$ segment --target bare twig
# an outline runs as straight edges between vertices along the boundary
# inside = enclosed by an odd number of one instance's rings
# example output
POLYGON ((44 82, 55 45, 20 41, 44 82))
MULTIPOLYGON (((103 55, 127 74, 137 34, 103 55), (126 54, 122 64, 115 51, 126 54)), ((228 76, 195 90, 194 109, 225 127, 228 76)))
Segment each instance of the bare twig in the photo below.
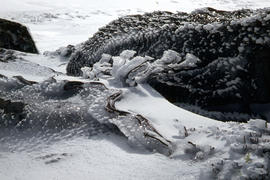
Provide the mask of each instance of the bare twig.
POLYGON ((185 126, 184 127, 185 134, 184 134, 186 138, 188 136, 188 132, 185 126))

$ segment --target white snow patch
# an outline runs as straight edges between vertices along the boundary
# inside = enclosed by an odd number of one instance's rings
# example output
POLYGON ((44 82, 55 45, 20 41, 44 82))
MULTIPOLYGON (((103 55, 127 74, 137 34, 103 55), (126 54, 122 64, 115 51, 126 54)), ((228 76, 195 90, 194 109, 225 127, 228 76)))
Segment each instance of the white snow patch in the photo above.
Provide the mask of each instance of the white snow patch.
POLYGON ((162 134, 167 138, 173 141, 173 136, 177 136, 179 130, 178 125, 184 126, 187 128, 195 128, 211 126, 215 125, 216 126, 224 126, 225 123, 207 118, 190 112, 180 108, 172 104, 162 97, 159 93, 152 89, 148 84, 142 84, 130 89, 125 91, 124 97, 121 101, 116 104, 116 107, 120 109, 144 115, 148 119, 150 119, 153 124, 160 132, 162 134))

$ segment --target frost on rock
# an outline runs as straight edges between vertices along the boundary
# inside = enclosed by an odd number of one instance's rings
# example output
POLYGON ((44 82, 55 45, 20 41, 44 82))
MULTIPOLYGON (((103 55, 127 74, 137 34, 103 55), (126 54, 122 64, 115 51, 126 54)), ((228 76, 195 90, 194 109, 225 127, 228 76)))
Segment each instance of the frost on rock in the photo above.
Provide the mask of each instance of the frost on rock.
POLYGON ((111 63, 112 70, 108 69, 112 76, 123 86, 134 86, 138 83, 146 82, 171 102, 198 106, 206 111, 219 111, 229 113, 244 113, 253 118, 265 118, 250 109, 251 104, 270 103, 270 81, 269 77, 270 67, 269 59, 270 55, 269 20, 269 8, 254 10, 221 11, 210 8, 206 8, 189 13, 173 13, 160 11, 141 15, 132 15, 123 17, 113 21, 98 31, 94 36, 85 42, 72 55, 66 71, 70 75, 82 75, 81 67, 89 67, 93 68, 94 64, 99 62, 103 54, 111 54, 113 63, 111 63), (126 50, 131 50, 122 54, 126 50))
POLYGON ((203 63, 208 63, 219 57, 234 57, 239 55, 239 48, 241 54, 252 55, 252 51, 265 47, 269 42, 268 36, 269 36, 268 28, 269 24, 269 8, 254 10, 221 11, 210 8, 205 8, 193 12, 189 14, 181 12, 175 13, 160 11, 138 15, 133 15, 125 16, 113 21, 106 26, 99 29, 97 33, 78 48, 71 57, 70 62, 67 68, 67 73, 71 75, 81 75, 80 67, 91 66, 101 59, 102 54, 110 54, 117 57, 124 50, 129 49, 137 52, 137 56, 150 56, 156 59, 160 59, 164 51, 171 49, 179 53, 189 53, 194 55, 200 59, 203 63))

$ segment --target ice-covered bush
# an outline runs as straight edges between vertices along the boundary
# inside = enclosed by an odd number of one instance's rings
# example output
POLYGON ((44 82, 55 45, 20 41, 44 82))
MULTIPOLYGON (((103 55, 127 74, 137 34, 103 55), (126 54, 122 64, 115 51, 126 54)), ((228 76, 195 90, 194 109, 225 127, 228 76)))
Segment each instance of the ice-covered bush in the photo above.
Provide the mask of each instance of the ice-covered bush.
POLYGON ((151 57, 147 56, 135 56, 136 52, 131 50, 125 50, 118 56, 111 56, 103 53, 101 60, 94 64, 92 68, 86 67, 81 68, 84 78, 94 79, 98 79, 100 77, 104 77, 104 75, 110 75, 116 84, 120 82, 122 86, 135 86, 136 84, 145 83, 149 77, 165 70, 168 71, 171 69, 174 70, 185 70, 196 67, 196 65, 202 61, 194 55, 189 53, 188 52, 184 58, 181 57, 180 54, 172 50, 164 51, 163 56, 159 59, 156 60, 151 57))

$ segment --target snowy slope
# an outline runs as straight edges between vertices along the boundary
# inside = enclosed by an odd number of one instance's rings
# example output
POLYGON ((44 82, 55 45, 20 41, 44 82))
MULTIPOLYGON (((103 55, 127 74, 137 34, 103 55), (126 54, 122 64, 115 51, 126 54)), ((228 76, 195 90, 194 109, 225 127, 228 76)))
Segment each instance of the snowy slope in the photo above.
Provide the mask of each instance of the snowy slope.
MULTIPOLYGON (((106 136, 93 138, 81 137, 76 137, 67 140, 65 139, 52 144, 48 147, 40 145, 38 150, 27 150, 8 152, 3 153, 1 148, 0 165, 0 175, 1 179, 6 180, 23 179, 27 180, 34 179, 46 180, 51 179, 64 179, 68 180, 79 179, 83 180, 88 179, 128 179, 176 179, 185 174, 185 179, 195 179, 194 176, 198 176, 200 170, 195 168, 190 169, 192 162, 181 162, 170 159, 164 155, 137 151, 128 146, 123 138, 113 135, 111 136, 106 136), (52 161, 58 158, 62 158, 58 162, 54 163, 52 161), (180 166, 182 170, 180 171, 180 166)), ((31 146, 31 143, 38 143, 39 139, 35 138, 32 138, 30 143, 28 139, 26 141, 17 145, 24 146, 31 146)))
MULTIPOLYGON (((218 177, 229 177, 237 175, 240 171, 249 176, 251 172, 256 177, 265 173, 263 168, 268 164, 267 158, 262 152, 268 152, 270 136, 270 125, 261 120, 251 120, 248 124, 230 123, 224 123, 200 116, 176 107, 163 98, 154 90, 146 84, 142 84, 135 87, 121 88, 123 92, 122 99, 115 104, 118 109, 141 115, 147 118, 154 127, 167 139, 171 141, 172 154, 166 156, 137 147, 134 141, 127 141, 125 137, 109 132, 90 136, 92 130, 83 125, 78 127, 59 131, 45 133, 35 128, 25 131, 11 131, 7 129, 0 133, 0 179, 86 179, 90 177, 94 179, 107 179, 108 175, 112 179, 208 179, 212 172, 211 163, 214 169, 220 169, 224 166, 218 177), (260 150, 253 152, 252 147, 257 144, 260 150), (236 170, 233 164, 237 164, 236 170), (248 155, 248 148, 251 155, 248 155), (257 169, 253 170, 255 165, 257 169)), ((60 72, 50 71, 51 59, 55 63, 57 71, 57 64, 61 64, 58 58, 53 59, 39 55, 24 54, 14 61, 5 64, 0 62, 0 73, 9 76, 20 75, 30 80, 42 82, 43 80, 53 76, 61 83, 62 79, 89 82, 89 79, 76 78, 67 76, 60 72), (29 66, 33 69, 26 70, 29 66)), ((75 97, 67 101, 79 109, 85 102, 78 101, 75 97)), ((58 90, 43 83, 44 88, 52 95, 57 94, 58 90)), ((110 88, 115 88, 114 84, 101 80, 110 88)), ((123 119, 122 125, 128 125, 128 119, 123 119)), ((89 104, 89 113, 96 106, 89 104)), ((50 123, 59 124, 54 119, 50 123)), ((67 116, 64 111, 63 117, 67 116)), ((49 119, 51 114, 47 114, 49 119)))
MULTIPOLYGON (((224 123, 197 115, 176 107, 160 96, 157 92, 147 85, 142 84, 136 87, 122 88, 123 92, 122 99, 116 103, 116 107, 122 110, 142 115, 151 121, 152 125, 162 134, 173 143, 172 147, 173 153, 168 157, 161 154, 134 147, 125 137, 116 134, 108 133, 89 137, 86 130, 69 129, 63 133, 48 134, 48 135, 33 131, 24 133, 0 132, 0 179, 7 180, 21 179, 25 180, 32 179, 129 179, 208 179, 208 169, 212 161, 216 168, 224 167, 222 173, 219 177, 225 179, 240 172, 240 170, 234 167, 233 163, 237 163, 246 174, 253 172, 251 169, 256 166, 255 172, 264 173, 260 166, 268 163, 259 153, 251 154, 248 161, 246 151, 242 152, 246 145, 251 146, 250 139, 258 136, 262 140, 260 146, 267 149, 269 142, 269 122, 266 128, 261 120, 252 121, 248 124, 224 123), (222 165, 218 164, 221 159, 225 160, 222 165)), ((147 12, 155 10, 184 11, 189 12, 197 8, 209 6, 219 9, 229 10, 245 8, 261 8, 270 6, 270 0, 212 0, 196 0, 192 1, 186 0, 153 0, 145 1, 141 0, 133 1, 116 0, 112 1, 108 0, 95 1, 83 0, 12 0, 6 1, 2 0, 0 8, 0 17, 14 20, 26 24, 29 28, 41 52, 57 49, 61 46, 80 43, 84 41, 97 31, 97 29, 112 20, 122 15, 147 12)), ((69 77, 65 75, 66 60, 60 58, 40 55, 23 54, 17 53, 24 58, 7 63, 0 62, 0 73, 8 77, 20 75, 29 80, 41 82, 53 76, 57 81, 70 80, 89 82, 90 80, 81 78, 69 77)), ((103 79, 103 82, 110 88, 116 88, 103 79)))
POLYGON ((120 16, 131 14, 141 14, 145 12, 150 12, 156 10, 165 10, 175 12, 177 11, 190 12, 198 8, 210 6, 214 8, 226 10, 234 10, 244 8, 251 8, 256 9, 270 6, 270 2, 266 0, 192 0, 194 1, 186 0, 138 0, 134 1, 130 0, 126 1, 122 0, 103 0, 99 1, 83 0, 31 0, 12 0, 6 1, 2 0, 0 8, 0 17, 14 20, 23 23, 29 27, 40 51, 54 50, 61 46, 65 46, 69 44, 77 44, 86 40, 101 27, 120 16))

